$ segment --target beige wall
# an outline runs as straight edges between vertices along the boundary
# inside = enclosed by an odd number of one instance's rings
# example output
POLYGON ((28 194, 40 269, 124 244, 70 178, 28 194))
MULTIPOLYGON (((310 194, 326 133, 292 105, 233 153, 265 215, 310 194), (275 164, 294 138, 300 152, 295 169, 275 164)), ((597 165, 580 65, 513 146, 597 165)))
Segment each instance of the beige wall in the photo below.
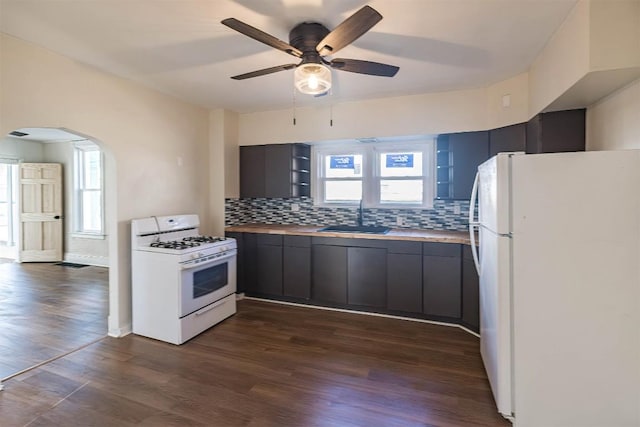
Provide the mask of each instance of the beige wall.
POLYGON ((587 109, 587 120, 586 125, 588 150, 605 150, 640 149, 640 79, 630 85, 613 94, 587 109))
MULTIPOLYGON (((44 161, 44 157, 42 144, 38 142, 26 141, 20 140, 16 138, 6 137, 0 139, 0 158, 5 158, 13 160, 21 160, 25 162, 40 162, 44 161)), ((1 110, 0 112, 0 121, 1 119, 1 110)))
POLYGON ((590 71, 596 71, 634 67, 640 67, 640 0, 592 0, 590 5, 591 9, 590 18, 590 71))
POLYGON ((235 198, 239 197, 239 157, 238 134, 238 114, 230 111, 225 111, 224 122, 224 137, 225 155, 224 159, 225 185, 225 197, 230 198, 235 198))
POLYGON ((208 150, 209 116, 206 110, 153 91, 127 80, 108 75, 51 52, 5 35, 0 35, 0 51, 2 55, 0 66, 0 135, 22 127, 64 127, 75 133, 89 137, 101 146, 112 163, 107 168, 107 205, 113 209, 108 215, 107 224, 110 258, 110 305, 109 330, 112 335, 119 335, 129 331, 131 317, 130 284, 130 222, 132 218, 161 214, 196 213, 204 217, 207 211, 209 187, 208 182, 208 150))
POLYGON ((493 129, 518 123, 524 122, 528 120, 529 95, 528 84, 528 73, 523 73, 514 77, 492 85, 487 88, 487 103, 486 107, 488 114, 488 129, 493 129), (504 96, 508 97, 508 107, 503 104, 504 96))
POLYGON ((590 6, 589 1, 582 0, 576 5, 560 28, 556 32, 536 59, 529 70, 529 117, 533 116, 544 109, 585 75, 589 69, 589 22, 590 6))
POLYGON ((544 110, 551 111, 586 107, 598 101, 612 92, 628 84, 640 76, 640 0, 580 0, 562 25, 549 41, 532 65, 529 71, 529 118, 544 110))
POLYGON ((488 122, 486 88, 471 90, 447 92, 340 103, 333 106, 326 99, 316 108, 301 108, 296 110, 296 125, 293 125, 293 109, 241 114, 239 118, 239 145, 248 145, 293 142, 322 141, 371 137, 389 137, 484 129, 488 128, 488 122), (333 116, 333 127, 329 122, 333 116))

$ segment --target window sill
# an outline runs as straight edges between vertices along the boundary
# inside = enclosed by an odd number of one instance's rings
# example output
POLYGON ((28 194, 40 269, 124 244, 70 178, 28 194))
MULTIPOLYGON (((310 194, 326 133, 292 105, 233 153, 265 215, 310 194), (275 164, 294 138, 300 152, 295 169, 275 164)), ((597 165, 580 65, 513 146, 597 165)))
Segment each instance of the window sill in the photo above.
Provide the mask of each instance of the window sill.
POLYGON ((71 237, 73 238, 90 239, 101 240, 105 240, 107 235, 95 233, 90 233, 74 232, 76 233, 71 233, 71 237))

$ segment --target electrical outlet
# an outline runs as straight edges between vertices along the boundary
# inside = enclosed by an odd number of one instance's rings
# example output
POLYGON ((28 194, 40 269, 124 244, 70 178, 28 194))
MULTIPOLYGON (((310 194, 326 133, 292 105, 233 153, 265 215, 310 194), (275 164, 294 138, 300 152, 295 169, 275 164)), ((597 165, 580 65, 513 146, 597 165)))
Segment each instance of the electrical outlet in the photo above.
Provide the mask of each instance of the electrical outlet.
POLYGON ((292 203, 291 206, 291 211, 296 212, 300 211, 300 205, 296 203, 292 203))
POLYGON ((454 205, 453 212, 453 213, 457 215, 461 214, 461 210, 460 205, 454 205))

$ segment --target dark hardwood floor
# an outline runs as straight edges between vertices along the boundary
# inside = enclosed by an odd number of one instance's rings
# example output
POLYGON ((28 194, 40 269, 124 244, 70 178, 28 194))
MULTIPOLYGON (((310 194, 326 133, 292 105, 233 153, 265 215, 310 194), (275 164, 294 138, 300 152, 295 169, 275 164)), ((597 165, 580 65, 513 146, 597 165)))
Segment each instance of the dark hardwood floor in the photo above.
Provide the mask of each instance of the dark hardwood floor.
POLYGON ((133 335, 118 339, 106 337, 98 342, 6 382, 4 391, 0 392, 0 421, 3 426, 248 426, 252 427, 315 426, 510 426, 497 413, 479 354, 479 339, 455 328, 391 319, 289 306, 250 300, 238 301, 237 314, 181 346, 177 346, 133 335))
POLYGON ((0 263, 0 380, 49 359, 63 354, 105 336, 107 332, 108 298, 108 269, 99 267, 70 268, 47 263, 22 263, 0 263))

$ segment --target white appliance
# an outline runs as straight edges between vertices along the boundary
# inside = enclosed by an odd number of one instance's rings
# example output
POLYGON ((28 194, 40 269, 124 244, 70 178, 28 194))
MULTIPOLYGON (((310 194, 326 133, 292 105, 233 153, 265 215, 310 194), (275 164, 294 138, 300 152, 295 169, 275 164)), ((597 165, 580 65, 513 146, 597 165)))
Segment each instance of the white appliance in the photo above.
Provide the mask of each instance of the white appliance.
POLYGON ((199 219, 197 215, 154 216, 131 221, 132 248, 132 327, 134 333, 175 344, 181 344, 228 317, 236 313, 236 263, 237 245, 234 239, 221 237, 199 236, 199 219))
POLYGON ((470 228, 472 241, 477 228, 479 237, 479 254, 474 251, 480 282, 480 314, 481 354, 499 412, 519 427, 606 427, 640 426, 640 150, 527 155, 519 153, 498 154, 479 167, 471 201, 470 228), (478 201, 478 222, 474 223, 474 208, 478 201))

